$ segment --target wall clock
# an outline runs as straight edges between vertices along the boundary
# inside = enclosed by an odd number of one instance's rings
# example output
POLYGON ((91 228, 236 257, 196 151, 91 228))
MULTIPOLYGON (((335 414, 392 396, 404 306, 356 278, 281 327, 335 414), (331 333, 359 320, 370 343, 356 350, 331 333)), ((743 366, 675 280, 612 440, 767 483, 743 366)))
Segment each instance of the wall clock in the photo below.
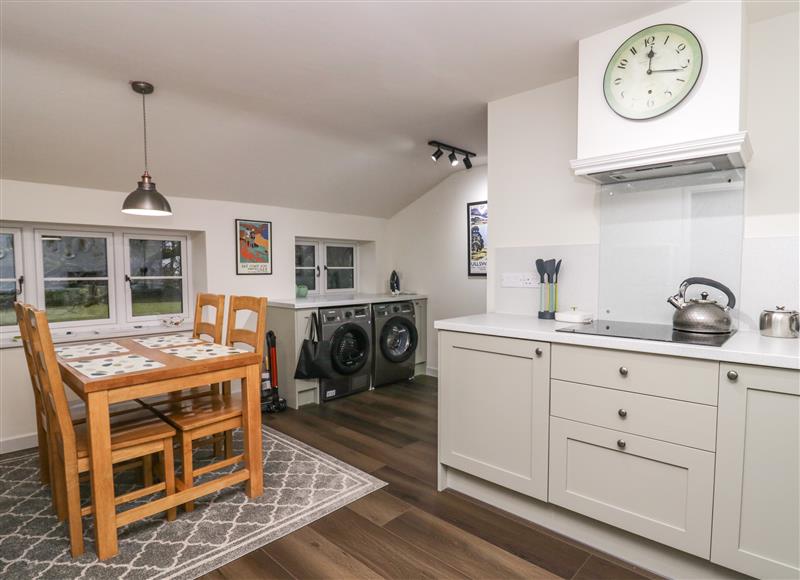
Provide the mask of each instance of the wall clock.
POLYGON ((687 97, 694 87, 700 75, 703 59, 702 48, 696 36, 687 28, 672 24, 659 24, 644 29, 631 36, 617 49, 607 65, 604 77, 604 95, 609 106, 619 115, 628 119, 641 120, 656 117, 671 110, 687 97))

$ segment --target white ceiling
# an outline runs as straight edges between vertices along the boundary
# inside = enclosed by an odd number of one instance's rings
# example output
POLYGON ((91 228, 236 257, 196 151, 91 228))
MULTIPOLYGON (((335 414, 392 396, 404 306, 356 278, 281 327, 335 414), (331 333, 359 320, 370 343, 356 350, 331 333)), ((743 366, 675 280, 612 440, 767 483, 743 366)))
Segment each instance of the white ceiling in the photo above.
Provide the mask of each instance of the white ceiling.
POLYGON ((576 75, 578 39, 676 3, 659 1, 506 3, 398 2, 325 3, 195 2, 2 2, 2 169, 4 178, 115 190, 132 190, 142 170, 140 98, 126 84, 132 79, 153 81, 157 90, 148 100, 151 172, 163 194, 239 201, 385 217, 394 214, 453 171, 445 163, 432 164, 426 142, 434 138, 475 151, 486 161, 486 102, 576 75))

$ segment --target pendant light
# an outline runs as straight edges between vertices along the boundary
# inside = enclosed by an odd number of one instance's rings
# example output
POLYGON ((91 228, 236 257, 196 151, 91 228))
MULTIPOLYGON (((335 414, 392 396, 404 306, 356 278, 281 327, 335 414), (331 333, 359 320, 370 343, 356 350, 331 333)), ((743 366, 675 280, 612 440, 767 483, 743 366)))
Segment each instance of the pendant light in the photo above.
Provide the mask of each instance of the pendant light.
POLYGON ((146 216, 168 216, 173 214, 169 203, 165 197, 157 191, 156 185, 152 180, 148 170, 147 128, 145 96, 154 92, 154 86, 150 83, 142 81, 131 81, 131 86, 134 92, 142 95, 143 124, 144 132, 144 164, 145 170, 138 184, 137 189, 129 194, 123 203, 122 212, 128 214, 146 216))

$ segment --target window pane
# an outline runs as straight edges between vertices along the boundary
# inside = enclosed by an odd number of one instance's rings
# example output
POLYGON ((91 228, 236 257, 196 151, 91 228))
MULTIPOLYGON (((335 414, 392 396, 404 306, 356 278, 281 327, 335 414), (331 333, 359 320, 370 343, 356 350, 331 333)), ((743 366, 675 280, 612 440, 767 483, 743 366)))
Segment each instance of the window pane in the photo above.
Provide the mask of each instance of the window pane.
POLYGON ((14 239, 13 234, 5 233, 0 233, 0 279, 16 279, 14 248, 14 239))
POLYGON ((133 316, 141 316, 171 314, 179 314, 183 312, 182 280, 175 279, 143 280, 139 279, 131 281, 132 310, 133 316))
POLYGON ((182 272, 181 265, 181 242, 176 240, 155 240, 129 239, 131 276, 181 276, 182 272))
POLYGON ((109 311, 108 281, 102 280, 46 281, 44 282, 45 300, 45 308, 50 322, 57 322, 100 319, 109 319, 109 311))
POLYGON ((354 289, 354 270, 350 269, 333 270, 329 269, 327 271, 327 289, 354 289))
POLYGON ((16 325, 16 315, 13 306, 13 304, 16 298, 16 286, 15 282, 0 282, 0 326, 12 325, 16 325))
POLYGON ((326 246, 326 265, 330 267, 354 267, 354 248, 348 247, 326 246))
POLYGON ((295 250, 295 257, 296 267, 315 267, 315 246, 311 245, 296 245, 295 250))
POLYGON ((71 236, 58 236, 57 239, 42 239, 44 278, 56 278, 104 277, 108 276, 106 238, 71 236))
POLYGON ((311 291, 316 290, 316 278, 314 269, 296 269, 296 285, 304 284, 311 291))

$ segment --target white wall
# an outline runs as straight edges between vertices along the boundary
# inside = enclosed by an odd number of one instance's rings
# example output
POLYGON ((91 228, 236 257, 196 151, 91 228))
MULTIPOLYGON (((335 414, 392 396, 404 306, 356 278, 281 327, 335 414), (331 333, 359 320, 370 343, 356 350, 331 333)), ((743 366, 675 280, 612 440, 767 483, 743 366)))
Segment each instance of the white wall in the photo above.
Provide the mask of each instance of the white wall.
MULTIPOLYGON (((573 78, 489 103, 489 194, 492 201, 492 240, 489 265, 488 310, 509 311, 506 304, 499 304, 496 297, 497 253, 506 248, 595 244, 599 243, 599 210, 596 187, 571 175, 568 163, 577 153, 577 79, 573 78)), ((746 316, 751 325, 756 311, 779 299, 792 307, 798 307, 798 282, 797 237, 800 233, 800 185, 797 160, 800 156, 798 125, 800 71, 797 11, 749 25, 748 70, 746 86, 747 124, 755 154, 747 170, 745 193, 745 232, 742 294, 749 297, 750 311, 746 316), (748 264, 757 264, 772 277, 767 281, 754 275, 748 264), (761 238, 772 238, 769 243, 760 243, 761 238)), ((586 279, 585 284, 596 284, 596 280, 586 279)), ((597 271, 589 268, 590 275, 597 271)))
MULTIPOLYGON (((437 368, 437 344, 433 321, 440 319, 484 312, 486 303, 486 278, 468 278, 467 273, 467 248, 466 203, 487 200, 487 166, 476 166, 469 170, 464 170, 454 173, 390 219, 387 240, 392 252, 393 262, 400 276, 402 289, 421 292, 428 295, 428 338, 427 366, 433 370, 437 368)), ((498 228, 494 227, 493 206, 489 204, 489 247, 493 244, 493 237, 498 228)))
MULTIPOLYGON (((259 295, 271 298, 286 298, 294 296, 294 237, 302 236, 366 241, 364 267, 360 277, 360 291, 375 292, 383 289, 383 280, 388 276, 378 264, 387 264, 389 259, 385 241, 387 219, 292 209, 260 205, 175 197, 169 198, 175 215, 164 218, 149 218, 124 215, 119 211, 126 193, 3 180, 0 184, 0 216, 3 222, 11 221, 101 226, 108 228, 152 228, 198 232, 192 235, 193 241, 205 239, 205 258, 195 255, 195 262, 201 265, 193 273, 194 289, 224 294, 259 295), (271 220, 273 224, 273 274, 264 276, 247 275, 237 276, 235 272, 236 239, 234 225, 235 218, 271 220)), ((30 437, 35 431, 32 394, 21 348, 0 350, 0 453, 36 444, 30 437)), ((194 244, 194 251, 202 251, 202 244, 194 244)))

